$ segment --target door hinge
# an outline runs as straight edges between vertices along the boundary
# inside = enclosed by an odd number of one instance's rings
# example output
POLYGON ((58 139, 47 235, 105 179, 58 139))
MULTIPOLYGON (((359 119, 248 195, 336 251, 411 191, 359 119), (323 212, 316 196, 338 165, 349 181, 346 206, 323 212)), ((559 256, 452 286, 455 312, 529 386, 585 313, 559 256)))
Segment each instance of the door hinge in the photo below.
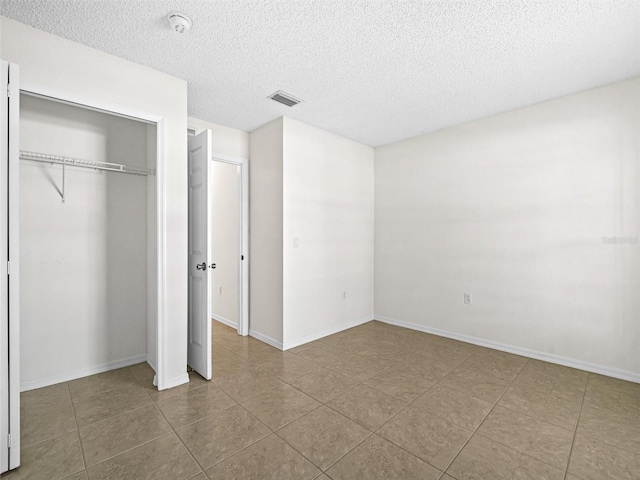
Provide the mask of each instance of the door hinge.
POLYGON ((11 98, 10 97, 11 92, 11 88, 10 84, 7 84, 7 97, 11 98))
POLYGON ((12 441, 11 434, 7 434, 7 447, 10 448, 12 447, 12 441))
POLYGON ((7 274, 10 275, 10 261, 7 261, 7 274))

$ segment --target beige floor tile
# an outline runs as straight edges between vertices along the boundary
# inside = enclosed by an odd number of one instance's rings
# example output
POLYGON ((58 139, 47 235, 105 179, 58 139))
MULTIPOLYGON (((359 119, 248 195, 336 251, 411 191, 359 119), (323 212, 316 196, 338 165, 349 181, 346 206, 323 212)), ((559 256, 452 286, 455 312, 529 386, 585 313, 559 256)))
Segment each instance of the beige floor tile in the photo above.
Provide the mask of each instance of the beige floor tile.
POLYGON ((476 434, 472 437, 452 463, 447 472, 457 479, 474 480, 563 480, 565 470, 560 470, 528 456, 476 434))
POLYGON ((286 353, 278 359, 261 365, 256 365, 253 369, 257 372, 269 374, 274 376, 286 382, 288 382, 319 369, 320 365, 316 364, 297 355, 286 353))
POLYGON ((473 370, 462 366, 456 368, 443 379, 440 384, 447 387, 451 388, 491 403, 497 402, 500 397, 504 392, 509 384, 509 382, 500 379, 490 374, 481 374, 473 370))
POLYGON ((21 466, 17 469, 1 475, 3 480, 59 480, 84 469, 83 461, 77 432, 71 432, 37 444, 21 449, 21 466))
POLYGON ((271 375, 252 372, 244 372, 239 374, 218 379, 215 383, 219 387, 236 401, 241 403, 259 395, 267 391, 284 384, 281 380, 271 375))
POLYGON ((318 401, 287 384, 283 384, 256 397, 244 403, 243 406, 271 429, 276 430, 317 408, 321 405, 318 401))
POLYGON ((588 381, 589 385, 604 390, 608 390, 626 394, 635 397, 640 397, 640 384, 611 377, 590 373, 588 381))
POLYGON ((372 431, 378 428, 405 407, 407 403, 378 390, 366 385, 359 385, 328 402, 327 405, 372 431))
POLYGON ((393 368, 398 370, 401 369, 409 374, 420 377, 429 382, 434 383, 443 379, 454 367, 454 363, 446 358, 436 358, 432 359, 413 354, 408 356, 393 368))
POLYGON ((175 396, 211 383, 192 370, 188 374, 189 378, 189 382, 172 388, 159 391, 157 389, 152 383, 153 375, 145 381, 140 381, 141 385, 144 387, 145 391, 152 401, 157 402, 161 400, 175 396))
POLYGON ((349 419, 325 406, 322 406, 278 431, 278 435, 315 465, 324 471, 336 461, 343 456, 369 435, 369 431, 349 419))
POLYGON ((425 379, 421 377, 410 374, 401 366, 389 368, 366 380, 365 384, 377 389, 407 403, 411 402, 430 388, 434 382, 425 379))
POLYGON ((311 396, 322 403, 325 403, 354 386, 357 383, 352 379, 327 368, 323 367, 316 371, 299 378, 289 383, 294 387, 311 396))
POLYGON ((349 349, 344 347, 319 344, 299 352, 298 355, 312 362, 326 366, 334 362, 339 358, 348 356, 355 353, 349 349))
POLYGON ((546 394, 550 394, 564 398, 568 400, 581 402, 584 395, 588 374, 582 371, 562 366, 536 360, 530 360, 525 366, 518 377, 516 381, 526 383, 535 387, 540 391, 546 394))
POLYGON ((172 433, 128 451, 87 469, 90 480, 154 480, 160 479, 183 480, 189 479, 201 471, 196 463, 186 450, 175 434, 172 433))
POLYGON ((143 385, 147 383, 152 384, 155 372, 151 366, 148 363, 144 362, 129 367, 129 370, 134 377, 143 385))
POLYGON ((265 348, 252 348, 246 349, 238 353, 239 356, 251 364, 262 364, 270 362, 279 360, 284 354, 284 352, 275 348, 270 346, 266 346, 265 348))
POLYGON ((348 478, 438 478, 438 470, 450 467, 440 480, 561 480, 569 464, 565 480, 640 480, 640 385, 628 382, 373 321, 284 352, 213 321, 212 350, 213 383, 190 371, 190 383, 159 392, 152 384, 155 371, 145 363, 21 394, 22 466, 1 479, 102 480, 136 479, 209 480, 193 456, 200 458, 212 478, 305 478, 321 480, 348 478), (166 418, 179 430, 176 436, 166 418), (578 432, 571 451, 574 427, 578 432), (382 423, 376 434, 370 432, 382 423))
POLYGON ((276 359, 282 356, 284 352, 253 338, 247 338, 246 341, 230 346, 230 350, 246 361, 252 363, 265 363, 276 359))
POLYGON ((320 474, 320 470, 278 437, 272 434, 229 458, 208 469, 206 473, 209 478, 223 480, 297 480, 314 479, 320 474))
POLYGON ((520 412, 532 417, 570 430, 574 430, 578 419, 581 407, 581 403, 579 399, 571 400, 538 390, 535 386, 515 380, 500 399, 498 405, 520 412))
POLYGON ((82 471, 77 473, 76 473, 64 478, 63 480, 87 480, 87 478, 86 471, 82 471))
POLYGON ((80 429, 80 437, 86 465, 91 466, 133 448, 169 433, 173 430, 154 405, 150 405, 89 425, 80 429))
POLYGON ((468 356, 485 352, 488 350, 484 347, 481 347, 473 344, 449 338, 436 336, 433 343, 434 347, 444 347, 451 351, 455 351, 461 354, 464 354, 468 356))
POLYGON ((321 339, 321 343, 326 346, 332 347, 336 347, 349 350, 354 353, 367 347, 368 345, 368 340, 364 337, 348 333, 341 332, 321 339))
POLYGON ((215 382, 220 379, 229 376, 238 374, 249 371, 254 371, 254 368, 246 361, 239 357, 236 356, 232 357, 228 357, 217 360, 212 358, 212 380, 215 382))
POLYGON ((573 432, 504 408, 497 406, 478 429, 477 433, 516 450, 562 470, 566 469, 573 439, 573 432))
POLYGON ((286 352, 297 354, 311 347, 311 343, 312 342, 308 343, 286 350, 286 352))
POLYGON ((420 408, 415 408, 411 405, 382 427, 376 432, 381 436, 413 454, 439 469, 444 470, 471 435, 471 431, 464 429, 433 414, 420 408))
POLYGON ((576 437, 569 463, 568 472, 584 480, 635 480, 640 478, 640 455, 612 446, 578 434, 576 437))
POLYGON ((330 468, 327 472, 334 480, 343 480, 362 479, 373 480, 377 479, 430 480, 437 480, 440 476, 441 472, 433 467, 382 438, 373 434, 330 468))
POLYGON ((412 406, 416 408, 424 408, 449 421, 457 425, 470 430, 475 430, 489 413, 493 407, 493 404, 484 401, 460 392, 438 385, 436 385, 415 401, 412 406))
POLYGON ((73 400, 77 423, 80 428, 89 424, 115 416, 151 403, 152 403, 145 391, 137 382, 135 385, 112 390, 95 395, 84 396, 73 400))
POLYGON ((21 447, 27 447, 36 443, 76 430, 76 424, 71 400, 67 384, 61 384, 21 393, 21 423, 20 427, 21 447))
POLYGON ((608 410, 597 409, 587 406, 583 406, 578 424, 577 433, 600 441, 635 453, 640 455, 640 421, 616 413, 608 410))
POLYGON ((188 480, 208 480, 206 476, 203 472, 202 472, 194 476, 189 478, 188 480))
POLYGON ((34 405, 34 406, 42 404, 54 403, 62 399, 66 399, 70 398, 70 394, 68 384, 66 381, 58 384, 22 392, 20 395, 20 400, 21 406, 30 405, 34 405))
POLYGON ((448 339, 441 338, 427 345, 415 353, 431 360, 436 359, 446 360, 451 366, 455 366, 459 365, 471 356, 479 351, 480 347, 448 339))
POLYGON ((122 368, 82 378, 68 382, 69 389, 73 400, 86 396, 91 396, 117 389, 138 385, 138 381, 131 372, 129 368, 122 368))
POLYGON ((587 386, 584 399, 584 405, 591 407, 610 411, 640 421, 640 389, 635 393, 632 388, 616 388, 617 383, 599 380, 591 381, 591 375, 587 386))
POLYGON ((181 429, 177 433, 202 467, 205 469, 230 456, 270 434, 270 430, 242 407, 237 405, 181 429))
POLYGON ((330 363, 327 367, 353 379, 358 382, 361 382, 386 369, 387 365, 378 362, 374 360, 361 357, 357 355, 353 355, 346 357, 342 357, 334 362, 330 363))
POLYGON ((517 376, 523 368, 527 360, 523 357, 507 354, 502 356, 489 353, 478 355, 473 355, 463 362, 460 367, 477 373, 481 375, 490 375, 508 383, 512 382, 517 376))
POLYGON ((202 387, 158 401, 157 406, 175 430, 202 419, 208 416, 231 407, 237 403, 219 388, 210 383, 202 387))
POLYGON ((369 345, 355 353, 357 355, 365 359, 373 361, 386 366, 396 365, 406 359, 410 353, 407 350, 400 347, 392 347, 382 348, 375 344, 369 345))

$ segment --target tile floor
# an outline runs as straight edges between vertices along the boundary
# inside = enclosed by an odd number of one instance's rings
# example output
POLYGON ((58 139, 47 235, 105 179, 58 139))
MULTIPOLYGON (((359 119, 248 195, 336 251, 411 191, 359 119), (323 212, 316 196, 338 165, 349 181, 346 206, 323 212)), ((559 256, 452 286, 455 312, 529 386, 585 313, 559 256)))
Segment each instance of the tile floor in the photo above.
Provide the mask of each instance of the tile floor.
POLYGON ((91 480, 148 479, 182 480, 231 479, 419 479, 423 480, 520 479, 597 480, 640 479, 640 385, 605 377, 380 323, 371 322, 283 353, 254 339, 239 337, 233 330, 214 321, 213 382, 207 382, 193 373, 189 384, 158 393, 151 385, 153 372, 145 363, 22 394, 22 466, 1 479, 91 480))

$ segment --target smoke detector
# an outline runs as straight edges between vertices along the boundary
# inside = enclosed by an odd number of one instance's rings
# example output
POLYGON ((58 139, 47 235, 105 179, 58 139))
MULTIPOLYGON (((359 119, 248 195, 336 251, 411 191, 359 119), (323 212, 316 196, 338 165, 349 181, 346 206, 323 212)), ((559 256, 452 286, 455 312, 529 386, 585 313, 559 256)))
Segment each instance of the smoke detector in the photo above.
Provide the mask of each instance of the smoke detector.
POLYGON ((191 19, 186 15, 182 13, 178 12, 171 12, 167 14, 167 19, 171 27, 175 32, 180 33, 184 33, 189 31, 192 25, 191 19))
POLYGON ((280 90, 267 97, 275 101, 290 107, 294 106, 301 102, 301 100, 283 91, 280 90))

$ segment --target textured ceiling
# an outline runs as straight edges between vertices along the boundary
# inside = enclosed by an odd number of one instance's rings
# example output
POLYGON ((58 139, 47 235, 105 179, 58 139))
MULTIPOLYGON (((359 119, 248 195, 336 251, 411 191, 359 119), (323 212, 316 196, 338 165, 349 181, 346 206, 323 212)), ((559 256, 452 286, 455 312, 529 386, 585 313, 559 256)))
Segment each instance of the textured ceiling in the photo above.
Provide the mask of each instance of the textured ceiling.
POLYGON ((640 75, 640 1, 615 1, 421 1, 295 0, 197 1, 95 1, 1 0, 2 15, 189 81, 189 116, 249 131, 283 114, 370 145, 376 146, 638 75, 640 75), (194 28, 183 36, 170 30, 164 16, 174 9, 191 16, 194 28), (280 89, 305 101, 291 109, 265 98, 280 89))

